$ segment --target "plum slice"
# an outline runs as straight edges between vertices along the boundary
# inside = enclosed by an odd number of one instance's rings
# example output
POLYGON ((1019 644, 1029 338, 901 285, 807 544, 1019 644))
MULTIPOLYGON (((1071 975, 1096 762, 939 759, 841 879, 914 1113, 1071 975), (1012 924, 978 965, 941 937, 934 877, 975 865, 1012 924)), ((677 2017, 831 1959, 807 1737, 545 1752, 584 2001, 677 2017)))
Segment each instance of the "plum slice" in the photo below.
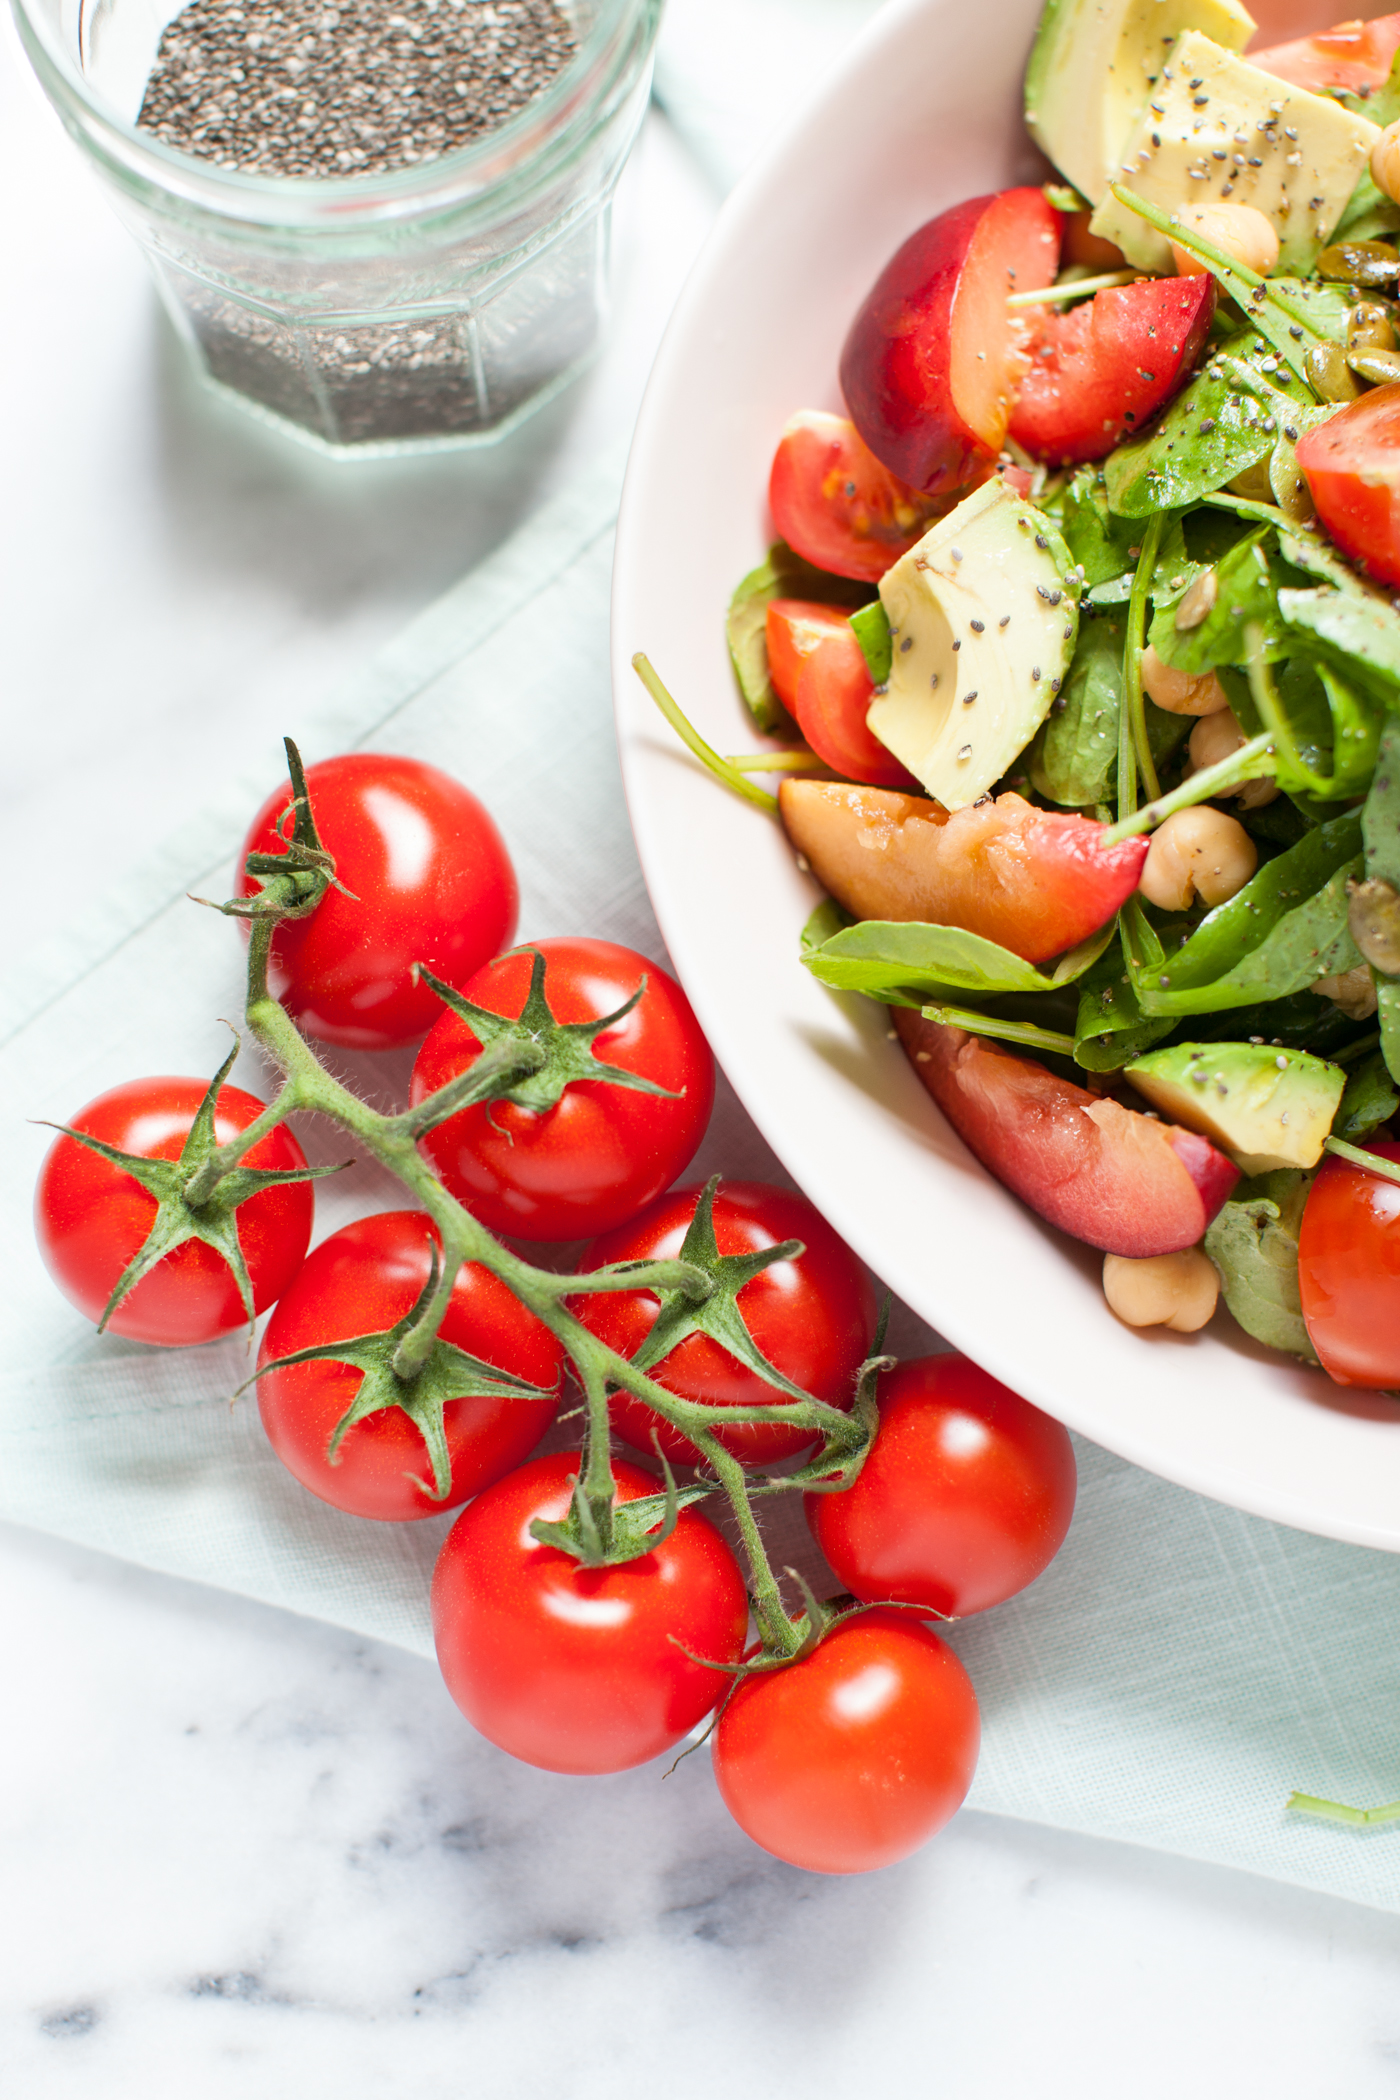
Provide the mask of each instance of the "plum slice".
POLYGON ((850 415, 862 439, 886 468, 916 489, 937 493, 959 487, 985 473, 1001 448, 1023 359, 1019 351, 1020 328, 1006 302, 1009 293, 1043 288, 1054 280, 1060 247, 1060 219, 1039 188, 1023 187, 967 200, 922 226, 893 255, 861 307, 841 353, 840 380, 850 415))
POLYGON ((929 1021, 912 1009, 894 1008, 891 1017, 916 1074, 968 1149, 1002 1183, 1046 1221, 1092 1247, 1135 1259, 1194 1247, 1240 1178, 1236 1167, 1205 1138, 1088 1092, 1033 1060, 954 1027, 929 1021))
POLYGON ((780 814, 789 839, 830 895, 857 918, 953 925, 991 940, 1035 965, 1075 947, 1108 921, 1137 887, 1148 844, 1140 837, 1103 847, 1104 826, 1088 818, 1037 809, 1014 792, 950 813, 933 800, 892 790, 788 777, 779 788, 780 814))

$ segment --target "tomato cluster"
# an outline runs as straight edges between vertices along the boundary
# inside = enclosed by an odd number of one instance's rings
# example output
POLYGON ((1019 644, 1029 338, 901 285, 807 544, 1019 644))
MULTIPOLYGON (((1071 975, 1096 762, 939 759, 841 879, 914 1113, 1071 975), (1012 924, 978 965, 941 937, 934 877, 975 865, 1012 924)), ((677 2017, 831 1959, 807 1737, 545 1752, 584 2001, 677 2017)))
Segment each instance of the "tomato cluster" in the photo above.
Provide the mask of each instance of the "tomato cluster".
POLYGON ((988 1608, 1035 1578, 1061 1544, 1074 1502, 1074 1462, 1065 1431, 961 1358, 939 1356, 879 1374, 876 1303, 863 1265, 795 1191, 735 1180, 673 1188, 703 1137, 714 1095, 713 1059, 681 989, 664 971, 616 944, 575 937, 513 951, 516 880, 496 826, 468 790, 415 760, 359 754, 301 771, 293 752, 293 778, 254 819, 235 914, 251 919, 249 1020, 289 1073, 285 1106, 223 1084, 236 1050, 213 1082, 162 1077, 111 1089, 64 1127, 41 1169, 36 1212, 40 1246, 56 1282, 88 1316, 130 1338, 171 1347, 218 1339, 272 1305, 253 1381, 272 1448, 303 1487, 337 1509, 378 1521, 417 1521, 464 1504, 438 1558, 431 1597, 439 1660, 451 1694, 481 1733, 515 1756, 559 1773, 620 1771, 666 1751, 711 1716, 719 1790, 743 1829, 778 1857, 819 1872, 854 1872, 902 1857, 953 1814, 971 1782, 980 1722, 963 1666, 925 1620, 988 1608), (360 1217, 308 1251, 316 1176, 280 1116, 306 1105, 341 1114, 427 1206, 360 1217), (790 1618, 756 1537, 749 1492, 783 1484, 752 1469, 795 1464, 812 1532, 850 1596, 790 1618), (351 1115, 304 1040, 388 1049, 426 1033, 400 1116, 351 1115), (530 1457, 554 1420, 567 1367, 596 1400, 583 1448, 530 1457), (546 1243, 590 1239, 565 1274, 530 1267, 499 1231, 546 1243), (726 1535, 695 1505, 723 1488, 743 1536, 753 1593, 726 1535), (608 1425, 666 1476, 608 1455, 608 1425))

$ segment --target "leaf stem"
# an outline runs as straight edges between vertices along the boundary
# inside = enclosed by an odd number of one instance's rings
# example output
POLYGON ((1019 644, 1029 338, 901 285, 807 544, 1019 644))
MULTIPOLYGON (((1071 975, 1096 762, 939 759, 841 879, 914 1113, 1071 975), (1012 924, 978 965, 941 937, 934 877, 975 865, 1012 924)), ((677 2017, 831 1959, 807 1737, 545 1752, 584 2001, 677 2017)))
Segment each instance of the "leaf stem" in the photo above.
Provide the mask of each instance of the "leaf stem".
POLYGON ((1118 805, 1120 822, 1137 809, 1139 771, 1151 801, 1157 799, 1159 785, 1147 736, 1141 672, 1147 603, 1151 589, 1164 521, 1159 511, 1150 519, 1144 532, 1128 606, 1123 665, 1123 690, 1119 727, 1118 762, 1118 805))
POLYGON ((1400 1800, 1369 1809, 1361 1809, 1341 1803, 1295 1791, 1291 1793, 1285 1805, 1285 1809, 1352 1826, 1374 1826, 1400 1821, 1400 1800))
POLYGON ((1400 1183, 1400 1162, 1393 1161, 1329 1135, 1324 1141, 1325 1150, 1378 1177, 1400 1183))
POLYGON ((1133 269, 1124 269, 1087 277, 1038 290, 1008 294, 1005 303, 1010 310, 1026 309, 1039 305, 1057 303, 1095 294, 1100 290, 1113 288, 1140 281, 1146 273, 1133 269))
POLYGON ((751 784, 739 770, 710 746, 689 721, 661 680, 644 653, 639 652, 632 658, 633 666, 647 691, 679 737, 715 776, 744 799, 771 814, 777 814, 778 805, 775 797, 751 784))
POLYGON ((1276 771, 1273 734, 1266 731, 1212 766, 1190 775, 1179 787, 1120 820, 1106 830, 1100 845, 1105 848, 1155 827, 1179 809, 1195 806, 1248 780, 1272 775, 1276 771))

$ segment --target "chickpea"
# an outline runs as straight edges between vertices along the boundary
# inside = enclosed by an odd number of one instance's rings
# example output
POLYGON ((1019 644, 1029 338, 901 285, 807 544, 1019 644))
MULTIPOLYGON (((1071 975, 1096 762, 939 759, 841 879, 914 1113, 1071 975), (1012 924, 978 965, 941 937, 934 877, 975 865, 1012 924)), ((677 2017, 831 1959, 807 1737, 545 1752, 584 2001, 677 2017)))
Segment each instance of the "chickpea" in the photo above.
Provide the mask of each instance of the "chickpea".
POLYGON ((1384 127, 1372 150, 1370 160, 1371 175, 1378 188, 1393 201, 1400 197, 1400 120, 1384 127))
POLYGON ((1172 813, 1153 835, 1138 887, 1148 901, 1167 911, 1183 911, 1190 905, 1193 889, 1209 907, 1222 904, 1244 887, 1257 868, 1257 853, 1253 842, 1236 819, 1206 803, 1172 813))
MULTIPOLYGON (((1181 224, 1222 250, 1234 261, 1266 278, 1277 265, 1280 249, 1279 235, 1271 220, 1253 206, 1223 203, 1182 208, 1178 215, 1181 224)), ((1207 266, 1176 243, 1171 243, 1176 272, 1181 275, 1202 274, 1207 266)))
POLYGON ((1103 1287, 1110 1309, 1125 1325, 1136 1328, 1161 1325, 1181 1333, 1192 1333, 1205 1326, 1215 1311, 1220 1284, 1215 1269, 1199 1246, 1176 1252, 1139 1259, 1106 1254, 1103 1269, 1103 1287))
MULTIPOLYGON (((1228 757, 1248 740, 1229 707, 1222 711, 1199 720, 1191 733, 1187 746, 1191 772, 1202 771, 1228 757)), ((1234 796, 1243 810, 1259 808, 1273 801, 1279 793, 1276 780, 1265 776, 1244 782, 1232 789, 1220 790, 1222 796, 1234 796)))
POLYGON ((1158 706, 1170 713, 1208 718, 1229 707, 1227 697, 1213 670, 1194 675, 1171 667, 1162 661, 1150 644, 1144 651, 1141 662, 1142 685, 1149 698, 1158 706))

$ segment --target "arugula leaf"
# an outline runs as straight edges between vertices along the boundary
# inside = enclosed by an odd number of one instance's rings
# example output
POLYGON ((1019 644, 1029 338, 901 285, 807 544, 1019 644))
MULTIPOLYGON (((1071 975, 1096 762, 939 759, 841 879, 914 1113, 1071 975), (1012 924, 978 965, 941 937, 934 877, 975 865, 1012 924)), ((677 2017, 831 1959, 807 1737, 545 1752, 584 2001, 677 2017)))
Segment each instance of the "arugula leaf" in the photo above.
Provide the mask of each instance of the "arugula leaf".
POLYGON ((1222 1289, 1229 1310, 1245 1331, 1270 1347, 1316 1362, 1301 1311, 1298 1272, 1298 1234, 1312 1176, 1298 1169, 1281 1169, 1240 1184, 1207 1230, 1203 1247, 1221 1275, 1222 1289))
MULTIPOLYGON (((1384 706, 1394 705, 1400 693, 1400 616, 1388 602, 1364 587, 1294 589, 1285 587, 1278 591, 1278 613, 1290 628, 1364 694, 1384 706)), ((1296 637, 1289 646, 1300 646, 1296 637)))
POLYGON ((1360 1143, 1391 1118, 1400 1107, 1400 1094, 1381 1053, 1377 1052, 1350 1074, 1332 1126, 1332 1134, 1349 1143, 1360 1143))
POLYGON ((726 634, 733 667, 744 699, 757 728, 765 734, 795 733, 795 727, 773 690, 769 677, 766 641, 766 608, 774 598, 791 597, 852 608, 865 604, 872 596, 872 586, 821 571, 780 541, 774 543, 764 561, 741 580, 731 599, 726 620, 726 634))
MULTIPOLYGON (((1362 812, 1361 825, 1365 848, 1365 876, 1386 881, 1400 890, 1400 723, 1393 716, 1387 723, 1380 740, 1375 779, 1362 812)), ((1382 1053, 1391 1076, 1400 1080, 1400 980, 1375 971, 1382 1053)))
MULTIPOLYGON (((1351 240, 1371 239, 1400 227, 1400 208, 1380 190, 1367 168, 1361 175, 1331 237, 1331 245, 1351 240)), ((1373 117, 1372 112, 1380 102, 1394 92, 1386 89, 1365 104, 1352 97, 1344 98, 1350 103, 1355 102, 1356 113, 1365 115, 1385 126, 1400 116, 1400 103, 1387 116, 1373 117)))
POLYGON ((1266 546, 1272 528, 1261 525, 1238 542, 1216 566, 1217 592, 1214 604, 1201 625, 1181 631, 1175 626, 1175 605, 1163 603, 1155 612, 1147 639, 1163 662, 1196 676, 1218 666, 1243 664, 1248 653, 1245 630, 1253 624, 1263 629, 1266 660, 1275 661, 1291 652, 1284 640, 1279 614, 1278 593, 1266 546))
POLYGON ((999 945, 959 928, 920 923, 867 920, 846 927, 818 945, 803 947, 801 960, 819 981, 837 989, 859 991, 891 1003, 920 1005, 925 1002, 912 995, 919 990, 956 990, 984 997, 1013 993, 1052 991, 1078 978, 1104 950, 1113 936, 1113 923, 1063 957, 1048 975, 999 945))
POLYGON ((1177 953, 1160 961, 1142 955, 1133 978, 1142 1013, 1151 1016, 1209 1012, 1282 997, 1306 989, 1318 976, 1343 972, 1361 961, 1347 926, 1347 884, 1360 867, 1361 823, 1355 812, 1326 822, 1262 868, 1237 895, 1208 913, 1177 953))
POLYGON ((1112 517, 1101 479, 1093 468, 1082 468, 1064 491, 1061 509, 1061 531, 1072 559, 1082 570, 1086 592, 1133 572, 1137 556, 1128 550, 1141 529, 1133 523, 1112 517))
POLYGON ((1036 790, 1053 802, 1076 808, 1108 802, 1116 769, 1119 715, 1122 701, 1125 622, 1121 616, 1092 618, 1083 621, 1068 680, 1027 753, 1028 770, 1036 790))
POLYGON ((1236 332, 1217 347, 1200 376, 1190 382, 1151 431, 1116 448, 1104 466, 1107 506, 1120 517, 1143 518, 1162 508, 1178 508, 1199 501, 1271 454, 1283 429, 1300 429, 1295 415, 1313 400, 1306 383, 1281 363, 1266 341, 1252 328, 1236 332))
POLYGON ((1074 1059, 1082 1068, 1094 1071, 1117 1070, 1173 1031, 1175 1018, 1147 1020, 1142 1016, 1121 944, 1109 947, 1081 980, 1080 1002, 1075 1032, 1074 1059))

